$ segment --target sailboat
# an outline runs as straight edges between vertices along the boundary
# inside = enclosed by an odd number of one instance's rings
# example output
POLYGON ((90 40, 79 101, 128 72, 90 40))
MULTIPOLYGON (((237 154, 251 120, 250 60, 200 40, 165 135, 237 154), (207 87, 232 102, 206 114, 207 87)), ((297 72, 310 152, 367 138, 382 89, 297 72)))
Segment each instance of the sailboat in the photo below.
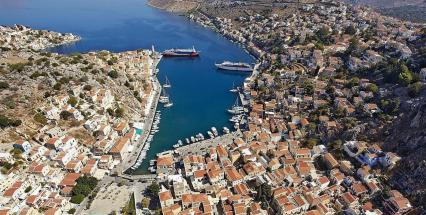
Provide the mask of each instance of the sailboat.
POLYGON ((238 88, 235 88, 234 81, 233 84, 232 89, 230 89, 230 93, 231 92, 235 93, 238 92, 238 88))
POLYGON ((244 107, 240 106, 238 100, 238 98, 237 98, 235 103, 234 104, 231 109, 228 109, 228 112, 232 114, 239 114, 243 113, 244 109, 244 107))
POLYGON ((166 78, 165 84, 163 84, 163 88, 170 88, 171 86, 170 82, 167 77, 166 75, 165 79, 166 78))
POLYGON ((163 87, 162 94, 159 99, 159 102, 162 103, 168 103, 169 101, 169 96, 168 96, 166 91, 163 87))

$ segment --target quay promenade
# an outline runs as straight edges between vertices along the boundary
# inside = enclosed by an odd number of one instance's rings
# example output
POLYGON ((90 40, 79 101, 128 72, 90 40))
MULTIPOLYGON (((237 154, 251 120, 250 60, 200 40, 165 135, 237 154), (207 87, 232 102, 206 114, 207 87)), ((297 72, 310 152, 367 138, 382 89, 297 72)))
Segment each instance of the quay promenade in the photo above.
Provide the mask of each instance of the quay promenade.
POLYGON ((157 66, 161 59, 161 58, 155 58, 152 68, 152 74, 154 89, 153 88, 154 93, 153 100, 150 107, 149 112, 143 124, 142 133, 135 146, 134 150, 127 156, 125 160, 119 164, 116 168, 116 172, 121 175, 122 174, 136 163, 142 151, 145 146, 147 139, 150 134, 156 112, 157 107, 159 98, 161 93, 161 85, 156 76, 155 71, 157 66))
POLYGON ((213 147, 215 147, 219 145, 228 145, 232 143, 235 138, 243 136, 240 130, 234 132, 216 137, 212 139, 209 139, 194 143, 177 148, 175 151, 180 157, 184 157, 190 155, 190 154, 197 155, 203 155, 205 151, 206 152, 208 148, 213 147))

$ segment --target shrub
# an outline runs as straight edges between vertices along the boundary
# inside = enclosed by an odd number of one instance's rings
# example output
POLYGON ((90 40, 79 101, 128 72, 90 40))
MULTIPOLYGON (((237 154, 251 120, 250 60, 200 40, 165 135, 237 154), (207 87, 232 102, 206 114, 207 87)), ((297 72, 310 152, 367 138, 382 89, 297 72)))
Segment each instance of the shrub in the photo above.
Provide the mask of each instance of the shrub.
POLYGON ((35 121, 39 123, 44 125, 47 124, 47 120, 48 121, 46 117, 42 114, 40 113, 36 113, 33 118, 35 121))
POLYGON ((118 78, 118 72, 114 70, 111 70, 108 74, 108 76, 114 79, 118 78))
POLYGON ((6 82, 0 82, 0 89, 8 89, 9 88, 9 84, 6 82))
POLYGON ((76 195, 72 196, 70 202, 75 204, 79 204, 84 200, 85 196, 81 194, 76 195))
POLYGON ((421 82, 416 82, 412 84, 411 84, 407 87, 409 96, 412 97, 416 97, 420 94, 420 90, 421 91, 423 86, 421 82))
POLYGON ((60 115, 61 119, 68 120, 73 114, 68 111, 65 110, 61 112, 60 115))
POLYGON ((77 105, 78 101, 76 97, 70 97, 68 101, 66 102, 69 104, 73 107, 75 107, 77 105))
POLYGON ((72 209, 68 210, 68 214, 73 214, 77 211, 76 210, 75 208, 70 208, 72 209))

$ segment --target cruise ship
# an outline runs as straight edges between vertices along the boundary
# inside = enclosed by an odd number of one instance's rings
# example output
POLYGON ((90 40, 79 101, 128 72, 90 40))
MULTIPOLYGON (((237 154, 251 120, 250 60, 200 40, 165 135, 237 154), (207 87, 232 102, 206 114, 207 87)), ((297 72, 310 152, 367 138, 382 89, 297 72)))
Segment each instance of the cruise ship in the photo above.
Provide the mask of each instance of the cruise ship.
POLYGON ((237 71, 252 72, 253 70, 253 69, 249 64, 240 62, 236 63, 237 62, 224 61, 224 62, 220 64, 216 64, 214 65, 220 69, 227 70, 237 71))
POLYGON ((165 57, 195 57, 199 56, 199 52, 195 50, 194 46, 192 49, 170 49, 166 50, 161 54, 165 57))

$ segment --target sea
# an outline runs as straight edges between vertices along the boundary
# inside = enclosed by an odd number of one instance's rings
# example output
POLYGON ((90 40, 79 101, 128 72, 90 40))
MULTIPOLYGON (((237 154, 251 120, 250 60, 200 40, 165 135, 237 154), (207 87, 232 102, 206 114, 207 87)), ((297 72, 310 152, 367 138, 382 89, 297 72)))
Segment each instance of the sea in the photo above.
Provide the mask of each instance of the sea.
POLYGON ((234 127, 229 121, 230 115, 225 111, 235 103, 237 95, 228 91, 234 86, 240 86, 248 74, 218 71, 214 64, 227 60, 254 63, 254 58, 244 51, 242 47, 230 41, 213 31, 189 20, 185 17, 169 13, 149 6, 145 0, 0 0, 0 25, 9 25, 20 24, 36 29, 43 29, 61 32, 69 32, 81 36, 82 40, 75 43, 54 48, 52 51, 63 54, 82 53, 90 51, 103 50, 117 52, 140 49, 149 49, 153 46, 158 51, 173 48, 194 48, 201 52, 198 58, 163 58, 158 66, 159 70, 158 78, 162 84, 167 76, 172 86, 166 90, 174 104, 171 108, 165 108, 159 103, 158 108, 161 112, 160 131, 155 135, 146 159, 135 173, 139 174, 147 172, 149 165, 149 160, 156 158, 156 153, 171 149, 179 141, 202 132, 207 137, 207 131, 214 127, 220 132, 224 126, 230 128, 234 127))

